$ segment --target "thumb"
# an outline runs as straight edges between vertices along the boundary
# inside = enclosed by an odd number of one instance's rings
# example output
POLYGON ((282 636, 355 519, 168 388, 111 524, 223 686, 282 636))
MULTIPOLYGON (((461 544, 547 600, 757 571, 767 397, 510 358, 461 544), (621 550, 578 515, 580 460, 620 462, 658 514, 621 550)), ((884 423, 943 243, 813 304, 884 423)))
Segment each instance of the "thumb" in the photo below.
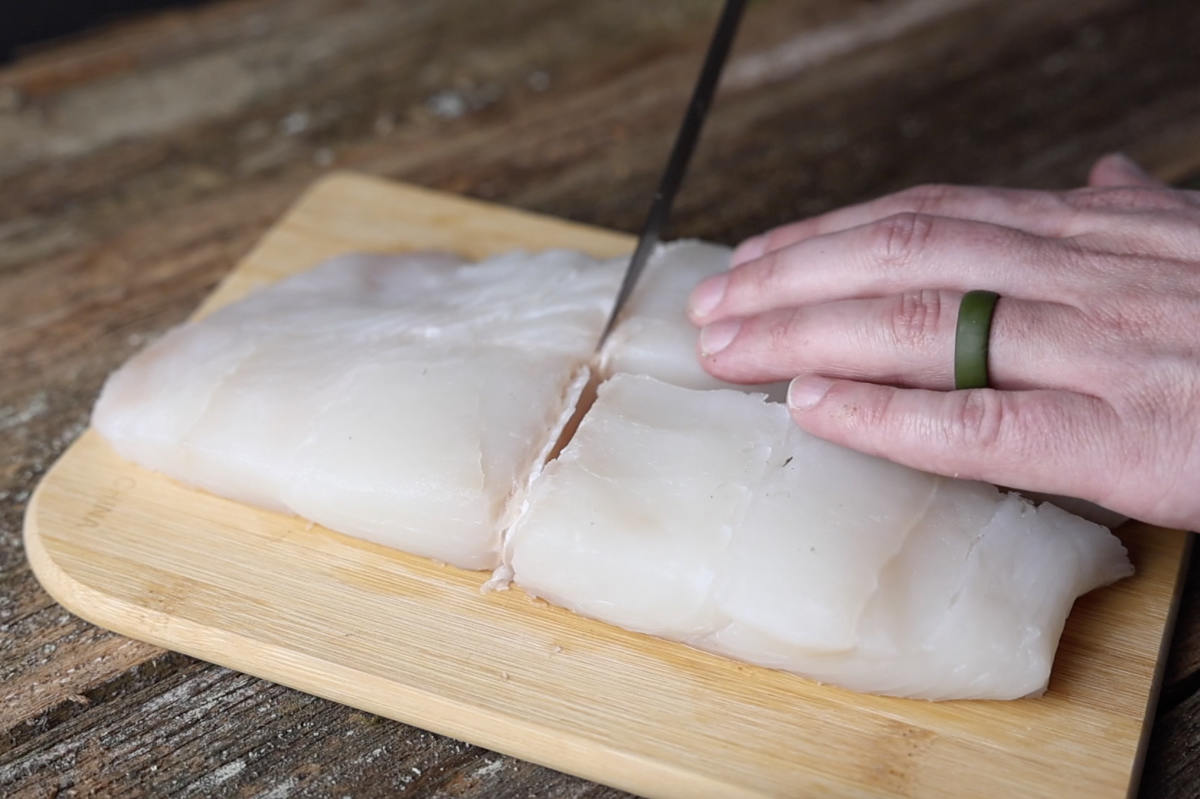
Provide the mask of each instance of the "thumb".
POLYGON ((1161 187, 1165 184, 1152 176, 1126 155, 1118 152, 1101 157, 1091 168, 1088 180, 1088 186, 1095 187, 1137 186, 1150 187, 1161 187))

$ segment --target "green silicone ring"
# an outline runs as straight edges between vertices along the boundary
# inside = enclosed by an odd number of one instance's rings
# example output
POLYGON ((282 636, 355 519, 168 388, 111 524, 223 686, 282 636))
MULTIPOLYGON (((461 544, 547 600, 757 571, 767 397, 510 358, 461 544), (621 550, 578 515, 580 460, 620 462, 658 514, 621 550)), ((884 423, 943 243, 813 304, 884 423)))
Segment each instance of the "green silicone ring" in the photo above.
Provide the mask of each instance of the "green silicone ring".
POLYGON ((999 297, 997 293, 984 290, 969 291, 963 296, 957 319, 955 343, 955 389, 987 388, 989 384, 988 375, 988 355, 990 331, 995 306, 999 297))

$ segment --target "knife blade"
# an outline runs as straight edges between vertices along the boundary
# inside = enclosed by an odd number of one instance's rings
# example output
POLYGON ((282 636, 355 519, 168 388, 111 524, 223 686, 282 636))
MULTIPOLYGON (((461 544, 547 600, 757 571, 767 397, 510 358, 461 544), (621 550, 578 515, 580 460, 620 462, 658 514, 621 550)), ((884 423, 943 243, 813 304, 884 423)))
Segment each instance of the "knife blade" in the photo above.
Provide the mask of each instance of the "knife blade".
POLYGON ((615 327, 620 312, 632 293, 659 239, 697 141, 718 82, 721 71, 735 36, 745 4, 744 0, 727 0, 722 10, 698 78, 664 171, 662 175, 613 306, 597 345, 598 351, 615 327))

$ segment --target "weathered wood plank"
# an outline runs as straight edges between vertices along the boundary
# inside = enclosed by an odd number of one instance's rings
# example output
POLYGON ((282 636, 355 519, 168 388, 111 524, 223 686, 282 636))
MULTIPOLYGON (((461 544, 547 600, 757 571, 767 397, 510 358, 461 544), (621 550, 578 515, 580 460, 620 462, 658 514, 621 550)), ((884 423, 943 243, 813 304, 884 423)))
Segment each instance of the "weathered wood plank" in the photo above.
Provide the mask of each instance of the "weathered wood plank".
MULTIPOLYGON (((221 789, 250 795, 331 793, 326 773, 347 793, 494 796, 601 791, 546 770, 471 752, 389 721, 354 743, 354 712, 123 641, 61 614, 29 578, 18 540, 21 512, 31 486, 81 428, 103 376, 145 340, 183 317, 307 183, 330 166, 347 166, 624 230, 636 229, 706 40, 716 1, 606 4, 468 1, 395 4, 381 0, 234 0, 146 18, 47 48, 0 70, 0 610, 0 696, 0 729, 0 793, 137 792, 179 796, 208 774, 228 775, 221 789), (425 773, 441 768, 445 781, 402 782, 410 762, 425 773), (170 720, 199 706, 212 712, 186 730, 170 720), (257 755, 237 743, 279 741, 257 755), (88 735, 103 729, 108 742, 87 750, 88 735), (76 754, 47 762, 56 746, 76 754), (364 758, 385 743, 389 757, 364 758)), ((1097 0, 1068 4, 990 0, 856 0, 846 3, 764 0, 751 6, 717 106, 676 209, 675 232, 731 241, 768 225, 920 181, 963 181, 1062 187, 1081 181, 1090 160, 1108 149, 1126 149, 1172 180, 1200 176, 1200 64, 1186 43, 1200 40, 1200 16, 1189 3, 1097 0)), ((1200 788, 1193 688, 1200 669, 1200 599, 1194 578, 1183 607, 1145 783, 1147 795, 1194 795, 1200 788)))
POLYGON ((471 796, 528 795, 608 797, 622 794, 464 744, 171 653, 163 653, 81 695, 77 703, 94 709, 54 720, 34 719, 46 730, 15 745, 0 762, 0 783, 8 797, 43 796, 49 791, 105 796, 228 795, 261 796, 412 796, 416 795, 471 796))
POLYGON ((1171 706, 1161 706, 1148 753, 1139 795, 1144 799, 1189 799, 1197 795, 1198 780, 1197 773, 1200 769, 1200 694, 1194 690, 1180 702, 1171 706))

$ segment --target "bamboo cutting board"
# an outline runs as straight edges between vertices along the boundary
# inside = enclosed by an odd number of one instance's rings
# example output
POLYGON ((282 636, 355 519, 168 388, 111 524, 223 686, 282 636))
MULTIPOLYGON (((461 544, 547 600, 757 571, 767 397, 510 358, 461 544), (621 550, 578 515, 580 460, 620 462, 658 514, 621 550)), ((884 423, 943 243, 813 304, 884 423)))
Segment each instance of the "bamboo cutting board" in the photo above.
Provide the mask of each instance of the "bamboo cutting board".
MULTIPOLYGON (((1068 621, 1047 696, 1013 702, 925 702, 858 695, 607 626, 530 599, 518 590, 481 594, 482 574, 462 571, 327 531, 293 517, 255 509, 184 487, 120 460, 94 432, 88 430, 46 475, 29 505, 24 528, 28 557, 43 586, 68 609, 103 627, 350 705, 628 790, 654 796, 1122 797, 1135 782, 1189 543, 1184 533, 1131 524, 1120 532, 1139 571, 1135 577, 1080 599, 1068 621)), ((477 258, 512 248, 570 247, 610 256, 631 250, 631 237, 361 176, 338 173, 313 187, 214 293, 200 313, 335 254, 355 250, 452 249, 477 258)))

